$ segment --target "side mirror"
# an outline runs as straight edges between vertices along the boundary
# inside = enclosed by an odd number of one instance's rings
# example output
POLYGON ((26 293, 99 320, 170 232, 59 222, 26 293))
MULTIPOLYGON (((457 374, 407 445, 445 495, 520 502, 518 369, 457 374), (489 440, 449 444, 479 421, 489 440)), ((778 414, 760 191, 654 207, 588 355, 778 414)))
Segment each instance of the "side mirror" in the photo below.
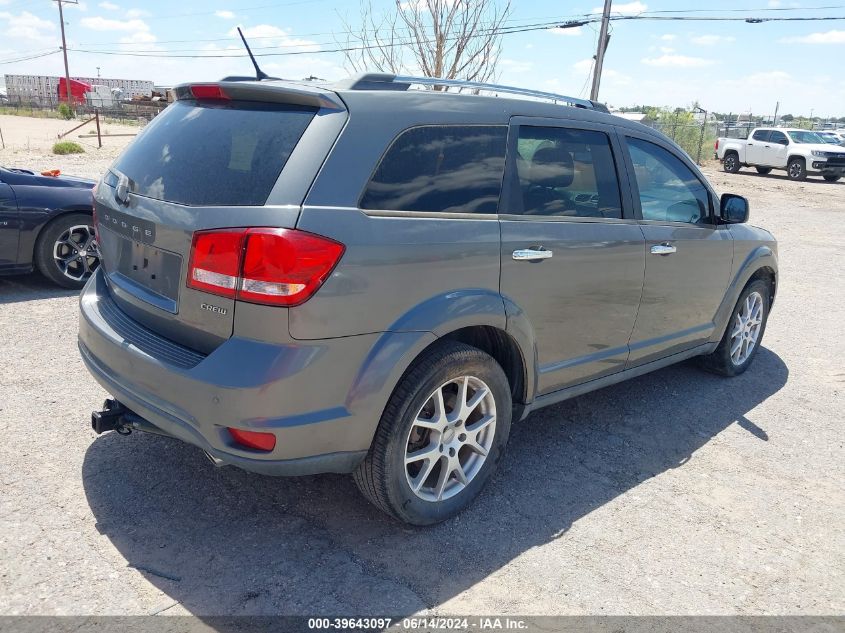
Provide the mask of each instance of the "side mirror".
POLYGON ((789 141, 786 139, 782 139, 778 142, 782 145, 786 145, 785 146, 789 144, 789 141))
POLYGON ((744 197, 735 194, 725 193, 720 197, 720 210, 719 215, 721 220, 725 223, 733 224, 734 223, 744 223, 748 221, 750 209, 748 200, 744 197))

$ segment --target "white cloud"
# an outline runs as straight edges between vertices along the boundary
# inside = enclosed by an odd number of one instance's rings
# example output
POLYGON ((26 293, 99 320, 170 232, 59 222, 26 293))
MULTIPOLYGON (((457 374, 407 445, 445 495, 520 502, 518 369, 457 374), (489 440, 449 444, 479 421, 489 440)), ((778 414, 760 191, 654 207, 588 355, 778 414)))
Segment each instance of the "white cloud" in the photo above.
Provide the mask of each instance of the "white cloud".
POLYGON ((755 73, 745 77, 743 81, 747 84, 756 85, 760 85, 769 87, 778 84, 782 85, 792 80, 791 75, 783 71, 765 71, 763 72, 755 73))
POLYGON ((678 37, 674 34, 665 34, 660 37, 661 40, 666 41, 672 41, 676 39, 678 37))
POLYGON ((98 6, 106 10, 111 11, 116 11, 120 9, 121 8, 117 5, 113 3, 108 1, 100 2, 98 6))
POLYGON ((232 11, 224 10, 218 10, 213 14, 217 17, 225 19, 232 19, 236 16, 232 11))
MULTIPOLYGON (((629 3, 613 5, 611 13, 614 15, 633 15, 645 12, 648 8, 646 4, 635 0, 629 3)), ((602 14, 603 10, 603 7, 597 7, 592 10, 592 13, 602 14)))
POLYGON ((151 43, 157 41, 156 36, 147 31, 137 31, 129 36, 121 38, 120 42, 124 44, 134 44, 151 43))
POLYGON ((98 16, 81 19, 81 25, 89 29, 99 31, 148 31, 149 27, 144 21, 137 19, 125 20, 109 19, 98 16))
POLYGON ((24 39, 41 44, 49 42, 55 44, 52 33, 57 30, 56 25, 51 21, 46 20, 26 11, 22 11, 20 14, 16 15, 6 12, 0 12, 0 20, 6 20, 6 28, 2 33, 12 38, 24 39))
POLYGON ((505 58, 501 58, 498 62, 499 67, 506 72, 521 73, 525 73, 533 69, 533 63, 505 58))
MULTIPOLYGON (((272 25, 264 24, 242 29, 243 33, 246 38, 258 38, 262 46, 295 47, 299 51, 313 52, 320 50, 320 46, 314 41, 296 37, 291 35, 289 31, 272 25)), ((238 37, 237 29, 232 29, 227 33, 231 37, 238 37)))
POLYGON ((131 19, 144 17, 150 15, 150 12, 140 9, 134 8, 130 9, 126 12, 126 16, 131 19))
POLYGON ((660 47, 660 51, 665 54, 675 53, 675 49, 670 47, 660 47))
POLYGON ((783 38, 778 42, 785 43, 823 44, 845 44, 845 30, 831 30, 826 32, 819 32, 813 33, 803 36, 799 36, 783 38))
POLYGON ((724 36, 718 35, 707 34, 703 35, 697 36, 691 38, 691 42, 698 45, 710 46, 720 44, 732 42, 736 39, 731 36, 724 36))
POLYGON ((688 68, 710 66, 713 62, 710 60, 696 57, 692 57, 681 55, 666 54, 655 58, 642 58, 642 63, 650 66, 659 67, 688 68))
POLYGON ((576 72, 583 73, 589 72, 592 68, 593 63, 594 59, 590 58, 580 60, 572 65, 572 67, 576 72))
POLYGON ((546 31, 554 35, 565 36, 578 36, 582 34, 582 27, 572 27, 568 28, 551 28, 546 31))

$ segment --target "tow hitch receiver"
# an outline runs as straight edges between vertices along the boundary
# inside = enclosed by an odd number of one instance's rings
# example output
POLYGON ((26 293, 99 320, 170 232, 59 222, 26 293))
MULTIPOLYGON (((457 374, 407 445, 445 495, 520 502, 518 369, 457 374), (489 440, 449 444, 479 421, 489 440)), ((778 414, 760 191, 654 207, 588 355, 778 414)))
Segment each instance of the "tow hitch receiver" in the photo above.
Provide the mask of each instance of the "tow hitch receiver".
POLYGON ((123 417, 128 411, 122 404, 113 399, 109 398, 104 401, 103 410, 92 412, 91 417, 92 428, 98 435, 108 431, 116 430, 119 434, 127 434, 131 433, 131 426, 127 425, 123 417))

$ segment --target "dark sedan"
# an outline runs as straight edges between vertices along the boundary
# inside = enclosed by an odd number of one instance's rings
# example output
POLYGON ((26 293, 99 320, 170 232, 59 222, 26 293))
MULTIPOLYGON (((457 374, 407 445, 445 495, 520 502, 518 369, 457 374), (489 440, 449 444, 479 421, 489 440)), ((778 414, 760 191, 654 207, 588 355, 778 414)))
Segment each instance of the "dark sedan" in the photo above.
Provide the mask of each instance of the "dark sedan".
POLYGON ((57 175, 45 175, 21 169, 0 168, 0 275, 27 273, 36 269, 53 282, 68 288, 81 288, 99 262, 99 253, 95 239, 92 218, 92 192, 95 182, 87 179, 57 175))

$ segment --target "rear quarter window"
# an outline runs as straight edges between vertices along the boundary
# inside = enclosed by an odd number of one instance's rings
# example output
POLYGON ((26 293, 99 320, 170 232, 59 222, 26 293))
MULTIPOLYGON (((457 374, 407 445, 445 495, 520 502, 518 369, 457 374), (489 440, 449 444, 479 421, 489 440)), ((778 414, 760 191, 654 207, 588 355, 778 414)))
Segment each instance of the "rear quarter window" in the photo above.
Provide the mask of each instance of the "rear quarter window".
POLYGON ((263 205, 296 145, 315 114, 316 109, 279 104, 233 101, 203 101, 181 100, 171 105, 154 120, 117 160, 113 168, 129 177, 131 191, 142 196, 193 206, 236 206, 263 205))
POLYGON ((504 171, 507 133, 507 126, 445 126, 420 126, 406 130, 395 139, 382 158, 365 190, 360 202, 361 209, 429 212, 478 213, 497 213, 504 171))

